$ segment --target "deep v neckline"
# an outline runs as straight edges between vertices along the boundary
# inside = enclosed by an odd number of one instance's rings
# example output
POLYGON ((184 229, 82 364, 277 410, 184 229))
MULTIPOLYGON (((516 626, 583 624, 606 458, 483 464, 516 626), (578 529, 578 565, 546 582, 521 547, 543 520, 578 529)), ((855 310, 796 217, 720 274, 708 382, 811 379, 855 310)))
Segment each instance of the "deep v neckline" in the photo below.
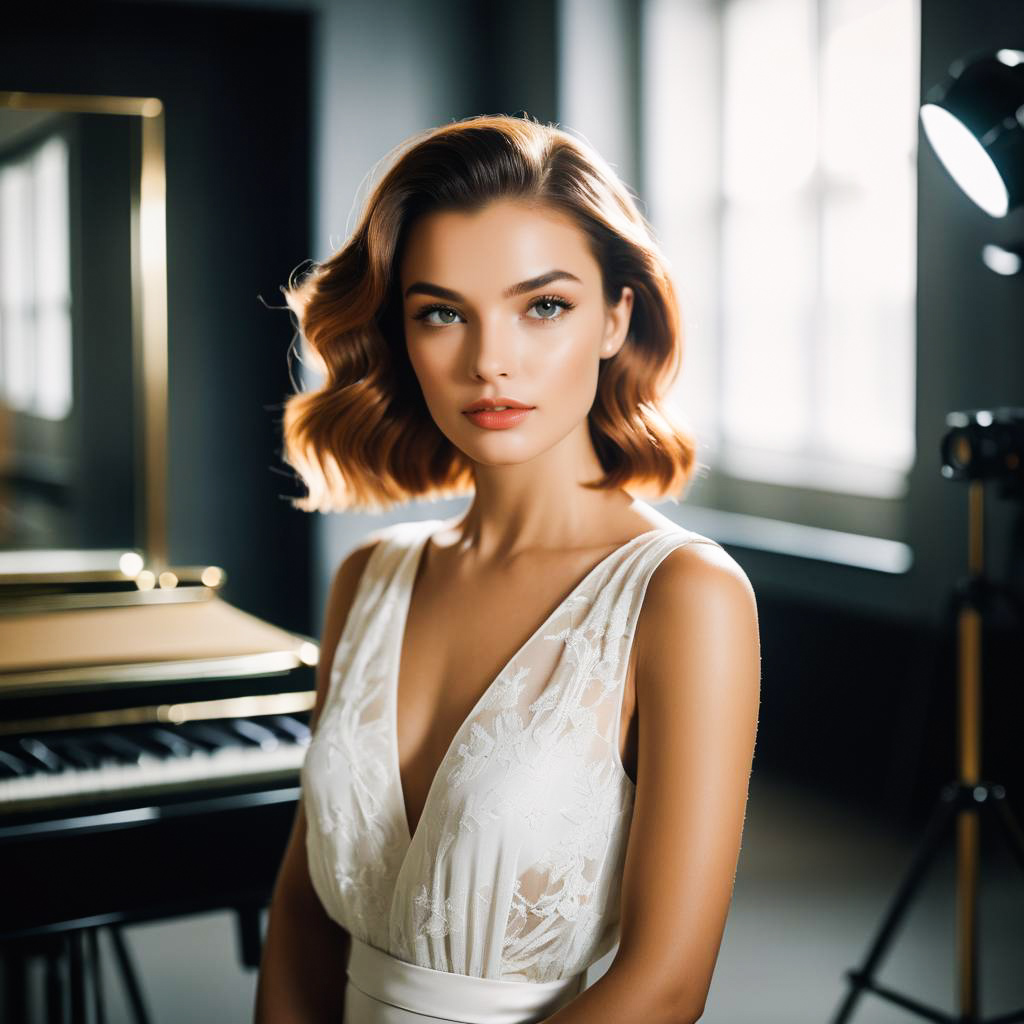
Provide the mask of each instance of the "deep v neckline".
POLYGON ((657 533, 672 532, 671 528, 656 527, 637 535, 620 545, 596 563, 553 608, 543 621, 509 659, 484 689, 469 712, 456 729, 433 775, 415 828, 410 827, 404 787, 401 774, 397 726, 398 696, 402 654, 413 589, 427 544, 444 520, 428 520, 424 525, 429 526, 412 544, 407 558, 411 564, 403 563, 404 574, 399 570, 397 585, 401 587, 396 606, 396 625, 393 631, 398 645, 392 661, 393 669, 390 680, 390 735, 392 758, 392 773, 398 801, 397 812, 402 821, 407 847, 411 846, 430 807, 439 778, 466 728, 476 716, 487 696, 510 667, 549 625, 565 604, 572 600, 610 560, 641 540, 657 533))

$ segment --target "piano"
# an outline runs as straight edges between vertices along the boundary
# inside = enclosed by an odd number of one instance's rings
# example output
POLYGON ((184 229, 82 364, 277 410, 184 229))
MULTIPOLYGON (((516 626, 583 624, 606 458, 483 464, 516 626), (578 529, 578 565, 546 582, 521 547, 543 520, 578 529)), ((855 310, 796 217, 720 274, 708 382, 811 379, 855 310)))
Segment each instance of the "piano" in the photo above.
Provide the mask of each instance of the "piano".
POLYGON ((136 1021, 150 1020, 144 989, 119 929, 128 924, 226 909, 236 913, 240 960, 251 969, 259 966, 263 918, 295 814, 314 698, 317 646, 312 639, 276 628, 221 599, 219 569, 176 570, 175 586, 141 590, 121 573, 87 573, 73 586, 65 570, 60 592, 48 593, 37 572, 31 578, 0 571, 0 886, 0 950, 4 972, 0 1019, 14 1023, 31 1019, 28 968, 33 958, 44 958, 45 1020, 103 1021, 104 995, 98 965, 105 931, 136 1021))

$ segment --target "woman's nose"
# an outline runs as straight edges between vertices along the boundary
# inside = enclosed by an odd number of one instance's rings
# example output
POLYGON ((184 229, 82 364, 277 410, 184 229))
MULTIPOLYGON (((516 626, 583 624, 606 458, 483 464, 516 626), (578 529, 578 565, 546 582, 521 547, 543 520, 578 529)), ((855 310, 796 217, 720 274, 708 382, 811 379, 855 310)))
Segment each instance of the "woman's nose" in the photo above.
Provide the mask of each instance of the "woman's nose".
POLYGON ((478 320, 475 329, 467 332, 470 366, 472 372, 475 376, 487 378, 506 375, 515 371, 518 358, 517 345, 513 325, 505 323, 495 317, 478 320))

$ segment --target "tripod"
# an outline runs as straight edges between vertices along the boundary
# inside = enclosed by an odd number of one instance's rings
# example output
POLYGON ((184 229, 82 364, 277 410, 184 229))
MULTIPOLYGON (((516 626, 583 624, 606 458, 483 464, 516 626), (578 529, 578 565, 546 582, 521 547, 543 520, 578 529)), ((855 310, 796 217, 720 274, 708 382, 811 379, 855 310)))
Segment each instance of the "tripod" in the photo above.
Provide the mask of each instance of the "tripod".
POLYGON ((1024 1008, 985 1020, 980 1017, 978 981, 978 896, 981 814, 995 814, 1011 849, 1024 869, 1024 835, 1005 798, 1004 786, 981 779, 981 652, 982 615, 994 588, 984 575, 983 518, 984 482, 978 478, 970 480, 968 499, 968 545, 969 579, 958 590, 955 598, 958 629, 958 779, 943 788, 920 845, 905 876, 860 967, 845 973, 851 986, 831 1024, 847 1023, 864 989, 926 1019, 947 1024, 1010 1024, 1024 1021, 1024 1008), (949 829, 956 826, 956 947, 959 1015, 954 1016, 874 981, 874 976, 900 922, 949 829))

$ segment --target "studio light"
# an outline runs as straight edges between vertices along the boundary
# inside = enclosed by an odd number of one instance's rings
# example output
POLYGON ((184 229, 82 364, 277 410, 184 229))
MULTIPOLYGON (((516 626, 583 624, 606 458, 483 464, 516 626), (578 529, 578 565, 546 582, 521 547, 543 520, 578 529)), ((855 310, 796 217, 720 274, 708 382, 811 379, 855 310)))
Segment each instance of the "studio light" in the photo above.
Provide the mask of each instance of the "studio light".
POLYGON ((920 112, 923 129, 935 153, 963 192, 993 217, 1002 217, 1024 201, 1024 50, 1001 49, 968 59, 957 60, 950 66, 946 78, 927 93, 920 112))

